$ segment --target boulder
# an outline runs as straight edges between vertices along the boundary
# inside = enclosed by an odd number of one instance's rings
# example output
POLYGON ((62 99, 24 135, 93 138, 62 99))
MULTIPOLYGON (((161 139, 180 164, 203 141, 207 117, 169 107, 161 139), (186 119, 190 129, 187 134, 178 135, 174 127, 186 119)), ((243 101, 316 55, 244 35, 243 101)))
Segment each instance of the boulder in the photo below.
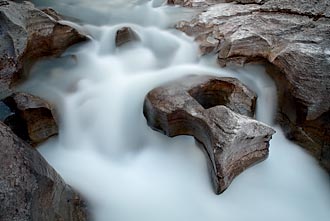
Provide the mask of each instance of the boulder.
POLYGON ((53 11, 48 9, 44 12, 34 7, 34 6, 31 2, 16 3, 13 1, 1 0, 0 3, 0 86, 0 97, 3 97, 11 93, 10 90, 11 86, 15 85, 23 76, 24 72, 27 72, 32 63, 38 59, 47 56, 57 56, 70 46, 81 41, 86 40, 86 37, 70 26, 64 25, 58 22, 59 16, 53 11))
POLYGON ((287 137, 297 142, 312 153, 329 172, 330 170, 330 158, 329 154, 330 138, 330 101, 329 97, 330 89, 330 2, 326 0, 317 1, 309 0, 269 0, 267 1, 254 1, 259 4, 242 4, 246 1, 239 1, 240 4, 228 3, 214 3, 197 16, 191 21, 185 21, 177 23, 177 28, 193 36, 200 45, 202 54, 217 53, 219 63, 223 66, 234 63, 239 64, 250 62, 262 62, 267 64, 268 73, 274 78, 278 88, 278 120, 284 129, 287 137))
POLYGON ((118 30, 117 29, 115 41, 117 47, 120 47, 122 45, 132 41, 137 40, 139 39, 138 35, 129 27, 123 27, 118 30))
POLYGON ((197 140, 203 144, 209 164, 210 170, 216 193, 219 194, 225 190, 236 176, 248 167, 256 163, 265 159, 268 155, 269 142, 275 131, 266 125, 255 120, 249 117, 254 116, 256 97, 255 93, 251 91, 237 80, 233 78, 220 78, 209 76, 188 76, 154 89, 148 93, 145 99, 143 111, 148 123, 150 127, 171 137, 179 135, 192 135, 197 140))
POLYGON ((171 5, 180 5, 186 7, 202 8, 207 7, 211 5, 213 5, 217 3, 228 3, 232 2, 244 4, 250 4, 254 3, 257 4, 261 4, 269 0, 167 0, 168 4, 171 5))
POLYGON ((0 221, 23 221, 38 220, 57 221, 61 220, 66 221, 87 221, 86 208, 81 198, 70 186, 66 185, 60 176, 56 172, 35 149, 30 148, 29 145, 15 135, 7 126, 0 122, 0 163, 1 167, 0 174, 0 221))
POLYGON ((58 134, 58 127, 55 118, 54 112, 54 108, 48 103, 42 99, 38 97, 29 94, 23 93, 14 93, 1 101, 2 105, 1 106, 6 110, 1 117, 1 120, 8 126, 22 139, 34 146, 37 145, 52 136, 58 134))

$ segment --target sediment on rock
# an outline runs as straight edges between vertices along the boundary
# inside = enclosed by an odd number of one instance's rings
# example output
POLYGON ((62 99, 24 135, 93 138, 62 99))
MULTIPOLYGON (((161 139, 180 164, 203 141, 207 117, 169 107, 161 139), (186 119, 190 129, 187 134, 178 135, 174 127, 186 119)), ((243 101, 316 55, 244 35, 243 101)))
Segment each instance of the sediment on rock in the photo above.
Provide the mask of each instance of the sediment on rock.
POLYGON ((62 220, 69 221, 83 221, 87 220, 86 206, 79 195, 69 186, 65 184, 61 177, 56 172, 35 149, 33 149, 26 143, 15 135, 7 126, 0 122, 0 163, 1 167, 0 174, 0 221, 23 221, 38 220, 57 221, 62 220))
POLYGON ((268 155, 269 140, 275 132, 272 128, 251 118, 254 114, 255 110, 256 95, 237 80, 232 78, 218 78, 210 76, 189 76, 169 83, 154 89, 147 94, 144 104, 144 114, 147 120, 148 125, 154 129, 162 132, 171 137, 179 135, 192 135, 204 145, 216 194, 225 191, 236 176, 248 167, 256 163, 265 159, 268 155))
POLYGON ((320 1, 304 0, 270 0, 258 2, 254 4, 244 4, 244 0, 238 3, 213 3, 191 21, 185 21, 177 23, 177 28, 194 37, 200 45, 202 54, 211 53, 217 53, 219 64, 223 66, 230 64, 244 64, 250 62, 267 62, 271 68, 267 68, 277 84, 279 94, 278 98, 279 108, 277 118, 285 130, 287 137, 295 141, 310 151, 329 172, 330 170, 330 159, 329 155, 330 137, 329 123, 330 115, 330 30, 330 3, 325 0, 320 1))

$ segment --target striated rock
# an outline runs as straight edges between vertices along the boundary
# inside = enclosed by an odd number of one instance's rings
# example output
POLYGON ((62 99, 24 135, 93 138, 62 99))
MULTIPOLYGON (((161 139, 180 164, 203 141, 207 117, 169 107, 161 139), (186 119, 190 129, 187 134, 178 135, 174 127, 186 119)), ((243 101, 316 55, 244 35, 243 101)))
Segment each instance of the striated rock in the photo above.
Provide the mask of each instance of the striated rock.
POLYGON ((309 0, 269 0, 256 2, 260 4, 238 4, 228 3, 214 4, 209 7, 190 22, 179 22, 177 28, 195 37, 200 46, 202 54, 217 53, 219 62, 223 66, 233 63, 243 64, 249 62, 266 62, 268 66, 268 71, 275 80, 279 90, 278 120, 285 130, 287 136, 309 150, 322 164, 330 172, 330 159, 329 155, 330 137, 330 101, 329 97, 330 89, 330 2, 326 0, 317 1, 309 0))
POLYGON ((29 94, 21 93, 15 93, 1 101, 3 110, 7 110, 0 116, 2 121, 7 125, 22 139, 26 141, 34 146, 44 141, 50 137, 58 133, 58 127, 53 115, 54 111, 53 107, 48 103, 40 98, 29 94))
POLYGON ((78 194, 72 190, 70 186, 66 185, 62 179, 53 168, 51 168, 41 155, 35 150, 31 148, 14 134, 7 126, 0 122, 0 163, 1 167, 0 174, 0 221, 23 221, 38 220, 57 221, 61 220, 66 221, 82 221, 87 220, 85 205, 78 194))
POLYGON ((121 29, 117 30, 116 35, 115 42, 117 47, 118 47, 126 43, 136 40, 140 39, 139 38, 135 32, 129 27, 122 27, 121 29))
POLYGON ((189 76, 154 89, 147 94, 144 104, 144 114, 150 127, 163 133, 171 137, 179 135, 192 135, 204 145, 209 164, 216 193, 219 194, 225 190, 236 176, 248 167, 264 159, 268 156, 269 141, 275 132, 273 129, 263 124, 246 116, 254 116, 256 98, 255 94, 237 80, 233 78, 218 78, 210 76, 189 76))
POLYGON ((69 26, 61 24, 57 21, 59 17, 54 11, 46 10, 46 13, 35 8, 32 3, 27 2, 21 3, 16 3, 12 1, 2 0, 0 2, 0 89, 0 98, 10 93, 10 87, 15 84, 18 80, 22 78, 23 74, 35 60, 47 56, 55 56, 60 54, 71 45, 87 39, 82 35, 76 30, 69 26))
POLYGON ((167 0, 168 4, 173 5, 179 5, 187 7, 205 7, 209 5, 214 3, 214 0, 207 0, 203 1, 199 0, 167 0))
POLYGON ((199 7, 203 8, 208 6, 213 5, 217 3, 228 3, 232 2, 244 4, 253 4, 251 3, 261 4, 269 0, 167 0, 168 4, 173 5, 180 5, 186 7, 199 7))
POLYGON ((57 21, 58 21, 62 19, 60 14, 55 11, 54 9, 50 8, 45 8, 41 10, 43 11, 43 12, 50 16, 57 21))

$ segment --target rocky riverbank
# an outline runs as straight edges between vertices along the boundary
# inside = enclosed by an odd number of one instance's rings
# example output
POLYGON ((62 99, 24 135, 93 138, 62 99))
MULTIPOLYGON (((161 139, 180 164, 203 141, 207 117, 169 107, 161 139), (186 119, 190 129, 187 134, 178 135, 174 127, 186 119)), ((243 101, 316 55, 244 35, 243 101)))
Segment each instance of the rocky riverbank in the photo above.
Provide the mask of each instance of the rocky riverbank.
POLYGON ((326 169, 330 172, 330 71, 330 3, 325 0, 318 1, 306 0, 240 0, 234 1, 222 0, 169 0, 168 4, 177 4, 188 7, 198 7, 204 10, 192 20, 179 22, 176 28, 194 37, 199 44, 202 54, 217 53, 220 66, 225 66, 233 63, 241 65, 251 62, 265 63, 269 73, 276 82, 278 90, 278 109, 277 120, 281 125, 288 138, 298 143, 314 155, 326 169))
POLYGON ((88 39, 72 27, 60 23, 60 16, 52 9, 39 10, 30 2, 16 3, 12 1, 0 0, 0 7, 0 120, 5 123, 0 122, 0 221, 46 220, 53 221, 63 220, 67 221, 71 220, 80 221, 87 220, 86 206, 80 196, 69 186, 63 180, 57 173, 31 145, 35 145, 58 133, 55 113, 52 105, 35 96, 22 93, 13 93, 13 87, 28 75, 29 69, 34 62, 42 58, 59 55, 71 45, 88 39))
POLYGON ((59 55, 70 46, 76 43, 86 40, 86 37, 70 26, 64 25, 59 22, 59 15, 53 10, 47 9, 42 11, 34 7, 32 3, 25 1, 22 3, 17 3, 10 1, 1 0, 0 3, 0 39, 1 43, 0 48, 0 98, 11 93, 10 89, 28 74, 30 66, 37 60, 49 56, 55 56, 59 55))

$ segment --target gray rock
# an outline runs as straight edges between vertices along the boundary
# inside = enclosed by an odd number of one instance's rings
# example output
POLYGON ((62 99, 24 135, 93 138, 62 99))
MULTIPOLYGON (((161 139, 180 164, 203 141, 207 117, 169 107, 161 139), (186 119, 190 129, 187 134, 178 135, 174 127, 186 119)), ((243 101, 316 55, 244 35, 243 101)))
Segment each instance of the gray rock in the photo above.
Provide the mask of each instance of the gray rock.
POLYGON ((33 220, 62 221, 82 221, 87 220, 85 206, 79 195, 73 191, 71 187, 65 184, 61 177, 48 164, 38 152, 30 147, 14 134, 7 126, 0 122, 0 163, 1 167, 0 174, 0 221, 29 221, 33 220))
POLYGON ((50 10, 45 11, 50 13, 48 14, 35 8, 32 3, 27 2, 21 3, 16 3, 12 1, 2 0, 0 2, 0 89, 0 98, 10 93, 10 87, 16 84, 22 77, 24 72, 27 72, 32 63, 39 58, 47 56, 56 56, 60 54, 71 45, 81 41, 86 40, 86 38, 73 28, 69 26, 60 24, 57 20, 58 19, 58 15, 50 10))
POLYGON ((191 21, 178 23, 177 28, 195 37, 200 46, 202 54, 217 52, 219 63, 224 66, 232 63, 241 64, 249 62, 266 62, 268 66, 268 71, 275 80, 279 91, 278 119, 290 139, 294 140, 307 149, 318 159, 326 169, 330 171, 329 145, 330 141, 330 101, 329 97, 330 91, 330 2, 326 0, 317 1, 309 0, 269 0, 254 4, 237 4, 229 3, 213 4, 191 21))
POLYGON ((255 94, 237 80, 232 78, 218 78, 210 76, 189 76, 167 84, 154 89, 147 94, 144 104, 144 114, 150 127, 161 132, 171 137, 179 135, 191 135, 204 145, 216 193, 219 194, 225 190, 236 176, 248 167, 264 159, 268 156, 269 141, 275 132, 273 129, 247 116, 254 116, 254 111, 256 98, 255 94))
POLYGON ((211 5, 213 5, 217 3, 230 3, 232 2, 244 4, 251 4, 253 3, 258 4, 262 4, 269 0, 167 0, 168 4, 173 5, 180 5, 185 7, 189 7, 202 8, 207 7, 211 5))
POLYGON ((8 126, 22 139, 29 143, 33 146, 35 146, 52 136, 58 134, 58 127, 55 118, 55 112, 53 107, 48 103, 42 99, 38 97, 29 94, 23 93, 14 93, 1 101, 3 105, 2 106, 4 110, 11 110, 3 113, 6 113, 1 117, 3 122, 8 126))

